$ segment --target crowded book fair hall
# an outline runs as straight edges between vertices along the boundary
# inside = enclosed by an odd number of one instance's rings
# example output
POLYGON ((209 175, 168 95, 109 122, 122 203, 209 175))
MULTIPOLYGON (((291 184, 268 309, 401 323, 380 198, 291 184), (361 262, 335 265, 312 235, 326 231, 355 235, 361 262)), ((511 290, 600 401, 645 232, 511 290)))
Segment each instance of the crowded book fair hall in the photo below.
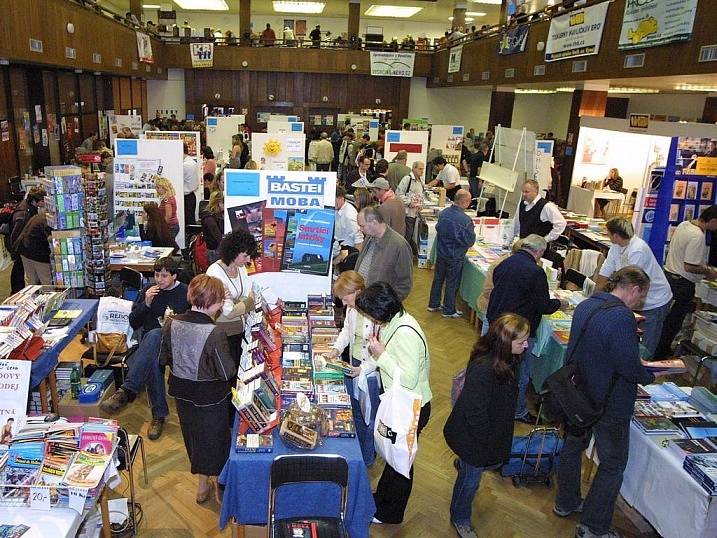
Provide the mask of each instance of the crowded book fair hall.
POLYGON ((717 538, 717 43, 717 0, 158 0, 6 0, 0 24, 0 538, 196 537, 271 538, 717 538))

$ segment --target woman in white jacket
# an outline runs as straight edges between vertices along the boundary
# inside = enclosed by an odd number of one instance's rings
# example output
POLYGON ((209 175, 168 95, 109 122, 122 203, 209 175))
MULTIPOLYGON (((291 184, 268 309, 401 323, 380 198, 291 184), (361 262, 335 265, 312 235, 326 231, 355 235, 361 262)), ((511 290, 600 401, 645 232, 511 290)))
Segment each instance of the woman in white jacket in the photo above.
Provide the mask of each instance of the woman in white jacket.
POLYGON ((370 337, 377 335, 378 327, 370 319, 358 313, 355 307, 355 298, 365 287, 364 279, 358 272, 351 270, 342 273, 333 285, 334 295, 340 299, 346 307, 346 312, 343 327, 327 358, 336 359, 348 348, 350 361, 350 373, 346 374, 347 389, 350 394, 356 430, 365 464, 369 466, 373 464, 375 457, 375 451, 373 437, 374 421, 379 401, 380 379, 376 370, 376 365, 368 349, 370 337))

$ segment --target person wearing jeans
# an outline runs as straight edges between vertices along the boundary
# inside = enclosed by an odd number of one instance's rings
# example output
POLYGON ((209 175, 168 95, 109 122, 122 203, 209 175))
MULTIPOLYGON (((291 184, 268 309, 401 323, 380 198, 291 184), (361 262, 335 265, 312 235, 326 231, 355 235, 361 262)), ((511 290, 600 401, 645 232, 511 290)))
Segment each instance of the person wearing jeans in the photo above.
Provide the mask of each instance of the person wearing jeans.
POLYGON ((536 358, 532 352, 536 342, 535 338, 532 337, 528 339, 527 346, 522 358, 518 375, 518 392, 516 408, 514 418, 521 421, 535 422, 535 417, 529 412, 527 404, 527 391, 530 381, 530 377, 533 362, 536 358))
POLYGON ((442 316, 448 318, 459 318, 464 314, 456 309, 455 302, 466 252, 475 242, 476 237, 473 222, 464 212, 470 204, 471 196, 468 191, 461 189, 456 192, 453 205, 441 212, 436 227, 436 238, 437 252, 433 283, 431 287, 428 310, 432 312, 442 309, 442 316), (441 306, 441 296, 443 292, 443 301, 441 306))
POLYGON ((464 386, 444 427, 443 431, 447 444, 459 457, 454 464, 458 472, 454 486, 450 508, 450 520, 461 538, 477 538, 471 521, 472 505, 484 471, 496 468, 510 458, 518 387, 518 374, 521 358, 527 348, 530 329, 529 320, 515 314, 507 313, 498 317, 491 325, 486 335, 481 336, 474 348, 466 369, 464 386))

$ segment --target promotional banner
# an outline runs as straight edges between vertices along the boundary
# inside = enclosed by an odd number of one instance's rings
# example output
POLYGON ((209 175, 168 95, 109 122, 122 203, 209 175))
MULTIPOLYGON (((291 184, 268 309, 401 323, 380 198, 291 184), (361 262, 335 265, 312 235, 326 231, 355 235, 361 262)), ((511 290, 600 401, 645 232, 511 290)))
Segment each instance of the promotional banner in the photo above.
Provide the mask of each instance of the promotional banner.
POLYGON ((257 163, 260 170, 293 171, 303 171, 305 167, 305 135, 301 133, 252 133, 252 157, 257 163))
POLYGON ((461 65, 462 53, 463 45, 459 45, 451 48, 449 54, 448 73, 455 73, 460 71, 461 65))
POLYGON ((267 133, 280 133, 284 134, 299 133, 304 133, 304 123, 296 121, 278 121, 271 119, 267 123, 267 133))
POLYGON ((452 164, 458 168, 460 167, 460 160, 461 152, 464 136, 464 127, 451 125, 432 125, 430 145, 431 150, 438 150, 448 163, 452 164))
POLYGON ((512 28, 511 28, 503 32, 502 36, 498 44, 498 53, 504 55, 516 54, 524 51, 527 42, 529 27, 528 25, 524 25, 512 28))
POLYGON ((26 413, 32 362, 23 360, 0 360, 0 405, 0 447, 7 448, 14 436, 23 425, 26 413))
POLYGON ((190 43, 190 51, 192 67, 195 68, 213 68, 213 59, 214 43, 190 43))
POLYGON ((135 115, 108 115, 108 120, 110 135, 110 141, 112 146, 116 138, 138 138, 142 130, 142 120, 141 116, 135 115))
POLYGON ((661 45, 673 42, 688 41, 691 37, 697 6, 698 0, 661 0, 645 2, 628 0, 625 4, 623 20, 618 49, 625 50, 643 48, 661 45))
POLYGON ((421 161, 425 163, 428 151, 428 142, 429 132, 425 131, 387 130, 385 135, 384 158, 390 162, 394 159, 398 151, 405 150, 407 153, 407 162, 421 161))
POLYGON ((379 52, 371 51, 370 56, 371 76, 378 76, 412 77, 414 68, 415 53, 411 52, 379 52))
POLYGON ((152 49, 152 45, 150 37, 146 34, 138 31, 136 33, 138 52, 138 57, 140 62, 144 62, 150 64, 154 64, 154 59, 152 49))
POLYGON ((545 50, 545 62, 598 54, 606 16, 610 2, 605 2, 600 4, 594 5, 557 17, 552 18, 545 50))

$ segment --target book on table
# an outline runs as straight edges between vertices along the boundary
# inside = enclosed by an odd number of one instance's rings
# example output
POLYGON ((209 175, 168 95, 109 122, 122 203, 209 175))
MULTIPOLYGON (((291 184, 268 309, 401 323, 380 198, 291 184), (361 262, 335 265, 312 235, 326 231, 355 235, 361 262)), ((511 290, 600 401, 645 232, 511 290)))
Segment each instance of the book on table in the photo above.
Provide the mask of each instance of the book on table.
POLYGON ((633 420, 640 430, 647 435, 679 434, 680 432, 679 428, 672 422, 668 419, 664 417, 634 417, 633 420))
POLYGON ((711 495, 717 495, 717 454, 697 454, 686 456, 683 464, 683 468, 711 495))
POLYGON ((103 478, 106 469, 111 459, 111 454, 92 454, 84 452, 77 452, 73 457, 69 465, 63 478, 62 484, 66 486, 82 487, 91 489, 97 487, 103 478))
MULTIPOLYGON (((687 455, 698 454, 713 454, 717 453, 717 445, 709 439, 670 439, 668 445, 668 449, 678 456, 680 460, 684 459, 687 455)), ((712 439, 717 440, 717 438, 713 438, 712 439)))

